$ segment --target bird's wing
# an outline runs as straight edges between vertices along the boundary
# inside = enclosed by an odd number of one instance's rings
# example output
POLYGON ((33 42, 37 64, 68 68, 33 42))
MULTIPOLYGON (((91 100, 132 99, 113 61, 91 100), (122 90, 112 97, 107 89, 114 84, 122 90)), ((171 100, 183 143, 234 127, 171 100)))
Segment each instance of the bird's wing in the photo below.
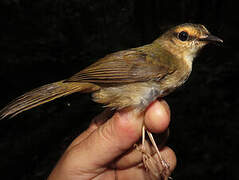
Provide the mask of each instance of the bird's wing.
POLYGON ((139 51, 133 50, 126 50, 124 51, 120 51, 106 56, 88 67, 77 73, 68 79, 65 80, 65 82, 88 82, 108 86, 124 84, 128 83, 141 82, 152 80, 158 81, 168 74, 171 70, 168 64, 161 63, 159 58, 153 57, 154 56, 139 51))

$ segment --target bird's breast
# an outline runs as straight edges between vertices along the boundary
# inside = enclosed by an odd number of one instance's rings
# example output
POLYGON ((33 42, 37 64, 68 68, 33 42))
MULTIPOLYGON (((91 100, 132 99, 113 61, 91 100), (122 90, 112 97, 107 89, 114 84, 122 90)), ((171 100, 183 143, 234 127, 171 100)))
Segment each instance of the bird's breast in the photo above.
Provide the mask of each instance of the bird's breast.
POLYGON ((162 93, 161 96, 162 97, 167 95, 173 91, 178 87, 179 87, 185 83, 189 77, 191 73, 191 68, 178 68, 174 73, 167 76, 160 82, 160 88, 162 93))

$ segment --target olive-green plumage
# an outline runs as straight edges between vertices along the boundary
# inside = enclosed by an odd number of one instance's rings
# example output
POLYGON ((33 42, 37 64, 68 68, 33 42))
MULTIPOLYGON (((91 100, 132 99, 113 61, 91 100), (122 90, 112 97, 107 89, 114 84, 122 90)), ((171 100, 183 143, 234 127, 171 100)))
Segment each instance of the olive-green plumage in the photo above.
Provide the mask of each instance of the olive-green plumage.
POLYGON ((190 74, 192 67, 192 62, 198 51, 210 41, 219 42, 222 40, 211 35, 205 27, 201 25, 189 24, 182 24, 167 31, 152 43, 147 45, 113 53, 106 56, 78 73, 67 79, 40 87, 29 92, 12 101, 12 102, 0 111, 0 120, 8 115, 12 117, 24 111, 53 100, 57 98, 77 92, 93 92, 93 100, 111 108, 120 109, 127 107, 131 107, 143 110, 154 100, 159 97, 165 96, 177 87, 184 83, 190 74))

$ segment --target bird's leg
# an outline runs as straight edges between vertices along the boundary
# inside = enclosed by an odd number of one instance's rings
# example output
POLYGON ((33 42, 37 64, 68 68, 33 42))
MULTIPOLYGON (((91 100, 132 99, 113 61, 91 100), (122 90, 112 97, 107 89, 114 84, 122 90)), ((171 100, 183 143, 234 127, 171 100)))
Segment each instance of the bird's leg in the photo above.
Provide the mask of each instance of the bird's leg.
POLYGON ((145 150, 145 126, 143 124, 142 129, 142 150, 145 150))
MULTIPOLYGON (((144 168, 154 176, 157 177, 161 176, 162 179, 168 179, 169 175, 169 165, 165 161, 162 156, 155 141, 153 136, 151 132, 146 129, 145 126, 144 122, 143 120, 142 131, 142 141, 141 148, 137 148, 142 154, 142 159, 144 168), (150 152, 151 151, 147 151, 145 141, 145 130, 155 150, 157 155, 160 162, 160 166, 157 162, 152 156, 150 152)), ((167 134, 168 136, 168 133, 167 134)))
POLYGON ((156 151, 157 154, 160 162, 163 167, 163 170, 162 171, 165 176, 168 176, 169 174, 169 165, 165 161, 162 156, 161 153, 160 153, 156 143, 153 137, 152 133, 147 130, 146 131, 153 146, 156 151))
POLYGON ((145 143, 145 127, 143 124, 142 129, 142 140, 141 147, 140 147, 137 145, 135 145, 136 149, 142 153, 142 158, 143 164, 139 165, 139 167, 142 167, 143 166, 147 172, 149 172, 156 177, 158 177, 158 168, 156 166, 157 163, 153 157, 152 157, 150 152, 148 151, 147 151, 145 143))
POLYGON ((142 148, 141 146, 142 157, 143 163, 146 170, 147 172, 150 168, 148 164, 148 160, 152 159, 152 158, 149 152, 146 151, 145 142, 145 127, 143 124, 142 129, 142 148))
MULTIPOLYGON (((142 153, 143 168, 144 167, 146 171, 147 172, 148 172, 150 177, 153 179, 160 177, 162 178, 160 179, 167 180, 169 177, 169 168, 168 164, 164 161, 162 156, 159 151, 155 141, 154 140, 152 133, 151 133, 147 130, 146 129, 144 124, 142 127, 142 142, 141 147, 140 147, 136 145, 136 149, 142 153), (146 131, 159 159, 160 163, 160 166, 158 163, 152 156, 149 150, 146 149, 145 136, 145 131, 146 131)), ((142 167, 142 165, 139 166, 142 167)))
MULTIPOLYGON (((145 163, 151 156, 149 152, 147 152, 145 145, 145 127, 143 124, 142 129, 142 138, 141 147, 139 147, 136 143, 135 145, 136 149, 142 153, 143 157, 143 161, 144 165, 147 163, 145 163)), ((148 169, 147 167, 144 168, 148 169)))

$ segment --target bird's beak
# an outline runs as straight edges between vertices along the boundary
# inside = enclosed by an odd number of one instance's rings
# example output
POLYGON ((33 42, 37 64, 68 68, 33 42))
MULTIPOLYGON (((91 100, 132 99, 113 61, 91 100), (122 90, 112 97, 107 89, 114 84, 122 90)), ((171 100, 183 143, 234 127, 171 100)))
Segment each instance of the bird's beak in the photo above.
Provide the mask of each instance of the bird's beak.
POLYGON ((205 37, 205 36, 199 39, 200 41, 204 41, 218 43, 223 43, 223 40, 213 35, 210 34, 208 35, 205 37))

